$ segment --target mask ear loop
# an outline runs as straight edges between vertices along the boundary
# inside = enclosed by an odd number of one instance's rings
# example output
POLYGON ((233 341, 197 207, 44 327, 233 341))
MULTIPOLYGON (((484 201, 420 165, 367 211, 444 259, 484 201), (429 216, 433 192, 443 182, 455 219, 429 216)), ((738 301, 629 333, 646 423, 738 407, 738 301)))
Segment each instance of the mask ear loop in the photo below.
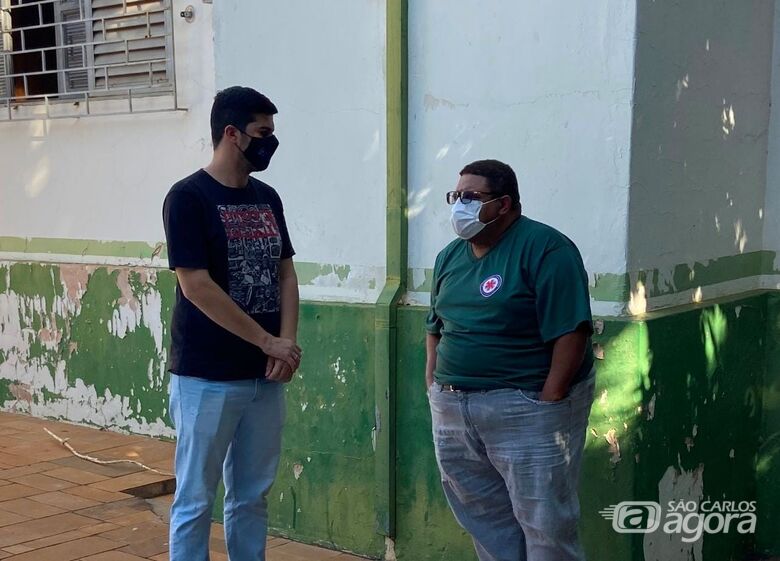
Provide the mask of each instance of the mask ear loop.
MULTIPOLYGON (((484 205, 487 204, 497 201, 502 199, 509 195, 505 195, 498 197, 489 201, 478 201, 481 203, 480 206, 479 210, 477 212, 477 220, 482 221, 480 220, 479 219, 479 213, 484 205)), ((500 218, 500 214, 497 217, 490 221, 486 223, 482 223, 486 226, 491 224, 498 220, 500 218)))
MULTIPOLYGON (((232 126, 241 134, 247 136, 249 136, 251 140, 252 137, 238 127, 234 125, 229 125, 232 126)), ((236 147, 243 155, 245 150, 241 149, 240 144, 235 144, 236 147)))

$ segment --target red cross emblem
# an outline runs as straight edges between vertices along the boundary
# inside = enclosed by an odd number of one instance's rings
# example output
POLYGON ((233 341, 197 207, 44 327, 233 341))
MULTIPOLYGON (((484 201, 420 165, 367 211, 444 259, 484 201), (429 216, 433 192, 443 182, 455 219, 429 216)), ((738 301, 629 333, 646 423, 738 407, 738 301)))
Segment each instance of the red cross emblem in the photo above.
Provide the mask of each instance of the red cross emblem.
POLYGON ((502 284, 502 277, 496 274, 490 276, 481 283, 480 288, 480 292, 483 297, 489 297, 497 291, 498 291, 502 284))

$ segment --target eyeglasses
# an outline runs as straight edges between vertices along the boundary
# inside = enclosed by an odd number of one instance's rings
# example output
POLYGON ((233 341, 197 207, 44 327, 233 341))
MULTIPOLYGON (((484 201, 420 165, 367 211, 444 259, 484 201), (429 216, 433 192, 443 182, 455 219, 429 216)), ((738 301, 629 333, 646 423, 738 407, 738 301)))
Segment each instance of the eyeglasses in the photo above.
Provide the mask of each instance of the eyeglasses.
POLYGON ((494 192, 464 191, 451 191, 446 193, 446 202, 451 205, 456 203, 459 199, 464 204, 468 204, 474 201, 482 201, 482 196, 494 194, 494 192))

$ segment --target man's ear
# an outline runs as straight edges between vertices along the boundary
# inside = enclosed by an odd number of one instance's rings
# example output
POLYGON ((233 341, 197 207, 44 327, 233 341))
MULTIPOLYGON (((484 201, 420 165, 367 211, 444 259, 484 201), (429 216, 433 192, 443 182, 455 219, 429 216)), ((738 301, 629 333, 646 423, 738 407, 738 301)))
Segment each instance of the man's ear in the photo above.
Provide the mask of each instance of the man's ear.
POLYGON ((503 214, 509 213, 512 209, 512 202, 511 197, 505 195, 502 199, 501 204, 501 208, 500 213, 503 214))
POLYGON ((241 134, 237 127, 230 125, 226 125, 223 134, 223 140, 227 138, 229 142, 239 144, 240 140, 240 136, 241 134))

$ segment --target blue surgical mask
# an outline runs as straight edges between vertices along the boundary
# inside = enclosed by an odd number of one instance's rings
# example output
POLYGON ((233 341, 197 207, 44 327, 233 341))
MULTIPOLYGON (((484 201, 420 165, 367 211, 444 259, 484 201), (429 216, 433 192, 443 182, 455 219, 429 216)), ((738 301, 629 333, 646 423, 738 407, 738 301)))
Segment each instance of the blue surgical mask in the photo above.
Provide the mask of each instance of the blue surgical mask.
POLYGON ((482 206, 496 201, 503 197, 501 197, 487 201, 479 201, 473 200, 465 205, 461 200, 457 200, 452 206, 451 217, 451 224, 457 236, 463 239, 468 240, 480 233, 485 227, 498 219, 498 217, 488 223, 484 223, 479 220, 479 216, 482 206))

